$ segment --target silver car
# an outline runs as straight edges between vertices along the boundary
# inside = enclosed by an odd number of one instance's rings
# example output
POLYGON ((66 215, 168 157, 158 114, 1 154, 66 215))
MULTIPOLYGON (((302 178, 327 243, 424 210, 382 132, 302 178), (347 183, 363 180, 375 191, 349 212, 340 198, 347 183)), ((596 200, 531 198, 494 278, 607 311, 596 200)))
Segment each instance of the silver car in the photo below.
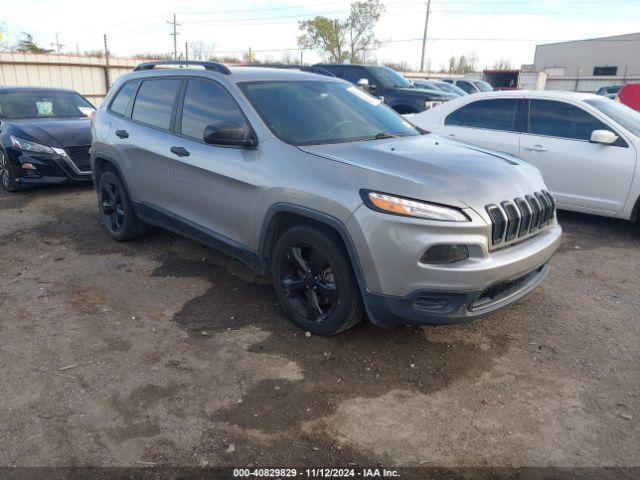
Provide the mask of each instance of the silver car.
POLYGON ((120 242, 141 236, 147 225, 161 226, 217 248, 272 277, 280 306, 293 322, 309 332, 326 335, 339 333, 359 322, 366 315, 375 325, 440 324, 468 321, 512 303, 535 289, 547 274, 549 260, 559 245, 561 230, 555 215, 555 204, 536 168, 514 157, 464 145, 418 129, 374 97, 345 81, 304 71, 250 67, 229 68, 218 63, 192 62, 183 69, 166 62, 142 64, 132 73, 119 78, 95 116, 91 163, 101 216, 107 233, 120 242))

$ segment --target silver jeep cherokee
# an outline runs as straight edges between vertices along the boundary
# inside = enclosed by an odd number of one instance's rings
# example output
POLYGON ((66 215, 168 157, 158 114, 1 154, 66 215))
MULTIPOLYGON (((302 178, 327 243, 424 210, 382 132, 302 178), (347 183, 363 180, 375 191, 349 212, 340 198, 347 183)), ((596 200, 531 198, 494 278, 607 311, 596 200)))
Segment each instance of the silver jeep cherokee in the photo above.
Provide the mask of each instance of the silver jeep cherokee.
POLYGON ((536 168, 516 158, 456 143, 414 127, 379 100, 346 81, 303 71, 252 67, 229 68, 217 63, 189 62, 188 68, 178 68, 174 62, 140 64, 132 73, 119 78, 95 116, 91 163, 102 220, 108 233, 119 242, 143 235, 146 224, 164 227, 221 250, 272 277, 280 305, 295 324, 317 334, 335 334, 355 325, 366 314, 375 325, 440 324, 468 321, 512 303, 535 289, 547 274, 549 260, 560 243, 561 229, 556 220, 554 202, 536 168))

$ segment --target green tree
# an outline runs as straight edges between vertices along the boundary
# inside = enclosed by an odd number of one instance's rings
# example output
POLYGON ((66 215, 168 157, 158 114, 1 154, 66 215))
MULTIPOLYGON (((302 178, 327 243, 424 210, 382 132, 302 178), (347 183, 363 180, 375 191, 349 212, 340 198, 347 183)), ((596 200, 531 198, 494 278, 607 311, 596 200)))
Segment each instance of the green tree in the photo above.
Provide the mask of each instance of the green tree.
POLYGON ((16 46, 15 50, 19 52, 36 53, 49 53, 53 50, 43 48, 37 45, 34 40, 33 35, 26 32, 22 32, 16 46))
POLYGON ((384 10, 384 5, 378 0, 367 0, 351 4, 350 14, 346 20, 335 19, 319 16, 299 23, 299 28, 302 33, 298 39, 299 45, 303 48, 316 49, 323 53, 331 63, 343 62, 348 60, 352 63, 362 62, 365 52, 379 48, 379 43, 376 39, 374 29, 384 10))

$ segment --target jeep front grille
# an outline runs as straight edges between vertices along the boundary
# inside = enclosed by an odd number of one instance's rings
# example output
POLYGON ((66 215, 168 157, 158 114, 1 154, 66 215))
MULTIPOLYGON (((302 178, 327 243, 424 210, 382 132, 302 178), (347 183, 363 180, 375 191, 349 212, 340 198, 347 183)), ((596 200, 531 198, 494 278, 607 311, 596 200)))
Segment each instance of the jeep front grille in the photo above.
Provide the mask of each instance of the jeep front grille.
POLYGON ((544 190, 513 199, 504 201, 497 204, 490 204, 485 207, 491 221, 492 232, 491 237, 492 247, 496 248, 516 241, 524 237, 533 235, 551 223, 555 217, 555 201, 549 192, 544 190))

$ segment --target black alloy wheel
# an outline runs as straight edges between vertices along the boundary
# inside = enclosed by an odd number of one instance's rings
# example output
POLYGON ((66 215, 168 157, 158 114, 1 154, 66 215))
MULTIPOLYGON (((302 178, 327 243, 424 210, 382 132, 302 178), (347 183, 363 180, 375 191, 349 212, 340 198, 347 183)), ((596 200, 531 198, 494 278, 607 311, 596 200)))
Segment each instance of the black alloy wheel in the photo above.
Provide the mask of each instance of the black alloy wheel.
POLYGON ((110 232, 117 235, 122 232, 125 221, 125 211, 122 196, 114 182, 110 181, 106 181, 101 183, 100 197, 102 218, 105 226, 110 232))

